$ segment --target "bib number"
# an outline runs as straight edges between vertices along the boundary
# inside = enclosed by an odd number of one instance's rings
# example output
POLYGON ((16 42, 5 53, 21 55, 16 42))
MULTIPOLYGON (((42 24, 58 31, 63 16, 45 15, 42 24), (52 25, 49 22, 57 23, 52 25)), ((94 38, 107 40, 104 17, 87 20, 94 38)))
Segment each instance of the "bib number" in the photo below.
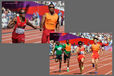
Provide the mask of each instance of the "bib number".
POLYGON ((80 54, 84 54, 84 51, 80 51, 80 54))
POLYGON ((16 31, 14 31, 18 34, 24 34, 24 32, 25 30, 21 28, 16 28, 16 31))
POLYGON ((62 50, 62 47, 59 47, 58 49, 59 51, 62 50))

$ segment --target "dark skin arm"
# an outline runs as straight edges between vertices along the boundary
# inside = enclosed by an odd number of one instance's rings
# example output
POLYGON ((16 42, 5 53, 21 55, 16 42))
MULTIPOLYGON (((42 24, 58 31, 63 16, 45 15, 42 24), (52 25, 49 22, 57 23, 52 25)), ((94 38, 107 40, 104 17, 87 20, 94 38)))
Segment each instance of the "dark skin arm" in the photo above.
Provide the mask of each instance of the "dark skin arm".
POLYGON ((59 16, 57 21, 56 28, 56 32, 59 32, 59 26, 60 28, 59 20, 59 16))
POLYGON ((41 30, 40 31, 44 30, 43 29, 43 26, 45 22, 45 19, 46 15, 43 15, 40 26, 41 30))
POLYGON ((79 49, 77 46, 76 51, 76 57, 78 57, 79 49))
POLYGON ((16 17, 10 21, 7 27, 8 29, 9 27, 9 29, 14 27, 17 22, 17 18, 16 17))
POLYGON ((28 25, 33 28, 36 29, 37 29, 37 27, 32 25, 28 20, 27 18, 27 25, 28 25))

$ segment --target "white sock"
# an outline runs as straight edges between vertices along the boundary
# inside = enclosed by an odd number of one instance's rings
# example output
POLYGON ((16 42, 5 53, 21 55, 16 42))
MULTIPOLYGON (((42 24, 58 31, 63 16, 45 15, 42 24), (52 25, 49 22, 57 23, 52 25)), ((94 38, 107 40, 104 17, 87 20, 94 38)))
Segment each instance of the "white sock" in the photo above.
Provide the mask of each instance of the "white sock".
POLYGON ((69 67, 66 68, 69 69, 69 67))

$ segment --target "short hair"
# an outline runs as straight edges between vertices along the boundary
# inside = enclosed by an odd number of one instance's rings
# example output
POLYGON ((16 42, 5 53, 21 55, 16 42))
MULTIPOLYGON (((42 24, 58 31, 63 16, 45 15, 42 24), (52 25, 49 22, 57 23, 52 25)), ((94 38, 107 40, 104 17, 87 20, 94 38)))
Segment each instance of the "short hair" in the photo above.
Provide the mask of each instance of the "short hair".
POLYGON ((49 9, 50 5, 53 5, 55 7, 53 3, 52 1, 48 6, 49 9))
POLYGON ((68 41, 69 41, 69 39, 65 40, 68 41))
POLYGON ((93 40, 98 40, 98 38, 94 37, 93 40))
POLYGON ((83 43, 84 42, 80 41, 79 40, 78 45, 82 45, 83 43))
POLYGON ((26 11, 23 9, 21 8, 19 11, 20 14, 22 10, 26 11))

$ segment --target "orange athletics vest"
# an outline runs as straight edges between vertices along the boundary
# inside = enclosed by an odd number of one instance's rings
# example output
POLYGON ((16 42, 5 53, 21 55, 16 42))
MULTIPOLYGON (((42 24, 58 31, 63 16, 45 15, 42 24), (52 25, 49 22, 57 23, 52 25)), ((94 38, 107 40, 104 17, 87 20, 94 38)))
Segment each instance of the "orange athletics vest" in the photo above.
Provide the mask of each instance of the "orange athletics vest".
POLYGON ((70 53, 71 49, 71 44, 67 45, 69 44, 64 44, 66 45, 66 49, 65 47, 66 51, 69 51, 70 53))
POLYGON ((93 52, 98 52, 100 49, 100 44, 95 44, 97 45, 93 44, 92 43, 92 48, 93 52))
POLYGON ((58 15, 56 13, 52 15, 49 13, 44 14, 46 15, 45 21, 45 25, 46 29, 53 30, 55 30, 58 18, 58 15))

